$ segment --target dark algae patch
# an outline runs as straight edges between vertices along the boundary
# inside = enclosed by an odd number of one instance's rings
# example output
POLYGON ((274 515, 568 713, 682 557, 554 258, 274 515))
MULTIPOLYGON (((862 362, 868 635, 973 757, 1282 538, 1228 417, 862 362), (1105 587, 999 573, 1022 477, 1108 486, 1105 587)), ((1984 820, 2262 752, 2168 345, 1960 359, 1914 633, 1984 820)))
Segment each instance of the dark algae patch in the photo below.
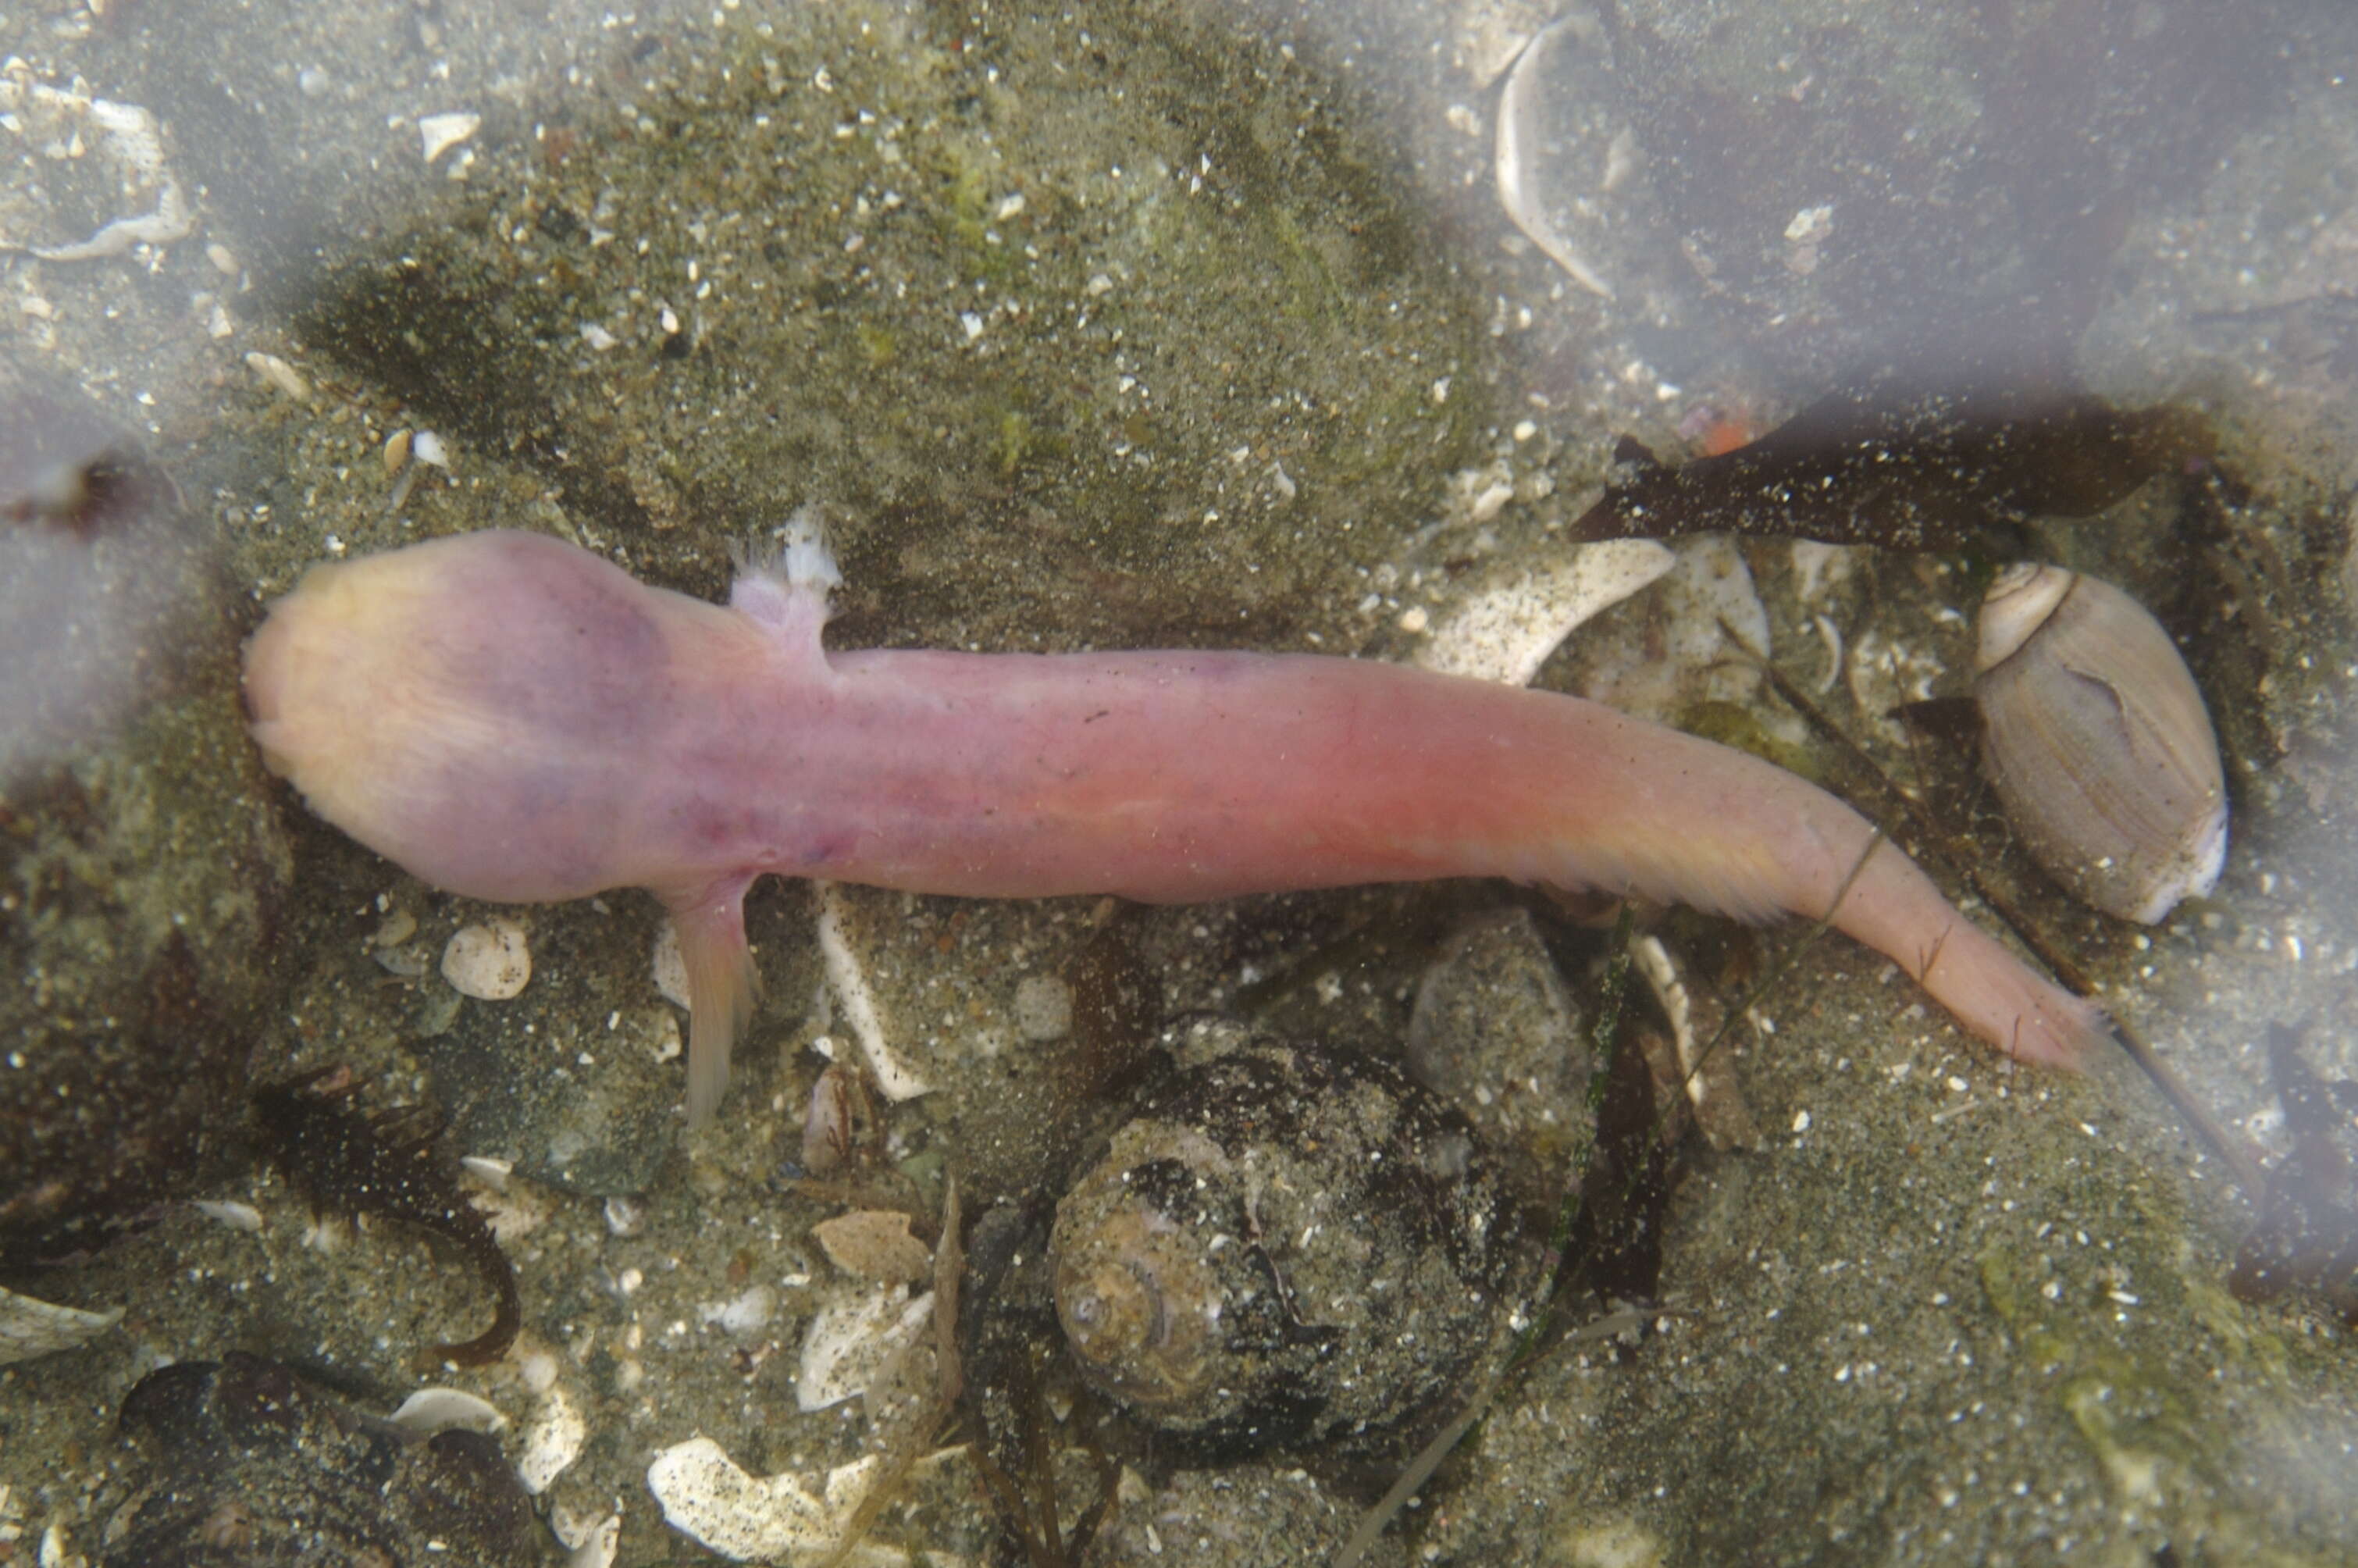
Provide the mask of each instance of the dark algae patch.
POLYGON ((124 1400, 118 1426, 133 1490, 107 1522, 103 1568, 199 1568, 233 1563, 253 1568, 330 1564, 362 1568, 434 1560, 500 1568, 548 1562, 540 1524, 493 1437, 454 1429, 424 1438, 339 1402, 279 1363, 233 1351, 220 1360, 182 1361, 146 1376, 124 1400))
POLYGON ((2039 378, 1926 381, 1884 371, 1823 395, 1756 442, 1671 469, 1628 436, 1616 446, 1616 461, 1628 471, 1573 527, 1579 540, 1722 532, 1926 550, 1954 550, 1989 536, 1992 529, 2041 516, 2085 517, 2108 509, 2152 479, 2209 457, 2214 445, 2208 420, 2194 410, 2168 404, 2125 411, 2071 384, 2039 378))
POLYGON ((463 1366, 483 1365, 503 1357, 520 1331, 521 1309, 515 1271, 479 1214, 469 1205, 435 1149, 438 1128, 419 1107, 397 1108, 369 1117, 345 1105, 352 1087, 330 1069, 259 1089, 253 1099, 269 1157, 316 1206, 348 1215, 366 1214, 417 1226, 451 1241, 481 1273, 493 1292, 497 1307, 492 1326, 472 1340, 428 1346, 418 1358, 427 1366, 446 1361, 463 1366))
POLYGON ((2313 1293, 2353 1326, 2358 1326, 2358 1081, 2323 1078, 2301 1059, 2299 1033, 2280 1024, 2269 1026, 2266 1053, 2293 1148, 2274 1173, 2261 1217, 2240 1247, 2229 1282, 2233 1294, 2247 1303, 2267 1303, 2294 1291, 2313 1293))

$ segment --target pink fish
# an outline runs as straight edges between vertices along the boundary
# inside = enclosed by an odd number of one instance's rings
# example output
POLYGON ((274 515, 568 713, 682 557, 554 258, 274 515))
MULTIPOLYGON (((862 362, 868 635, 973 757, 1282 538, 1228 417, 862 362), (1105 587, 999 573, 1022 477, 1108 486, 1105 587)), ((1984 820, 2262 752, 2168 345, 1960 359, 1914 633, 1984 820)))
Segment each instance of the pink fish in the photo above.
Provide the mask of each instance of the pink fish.
POLYGON ((754 985, 741 900, 763 873, 835 879, 925 893, 1024 898, 1100 892, 1162 903, 1380 881, 1485 875, 1677 903, 1755 922, 1787 913, 1831 924, 1893 958, 1974 1033, 2019 1059, 2070 1066, 2102 1032, 2101 1018, 1962 916, 1913 862, 1835 797, 1757 758, 1570 697, 1334 656, 1194 651, 1018 654, 822 648, 833 566, 813 535, 741 570, 726 608, 642 584, 597 555, 549 537, 499 530, 464 535, 313 570, 274 608, 246 650, 245 689, 264 756, 326 818, 430 884, 485 901, 554 903, 626 885, 651 889, 676 918, 691 985, 688 1116, 700 1124, 717 1106, 754 985))

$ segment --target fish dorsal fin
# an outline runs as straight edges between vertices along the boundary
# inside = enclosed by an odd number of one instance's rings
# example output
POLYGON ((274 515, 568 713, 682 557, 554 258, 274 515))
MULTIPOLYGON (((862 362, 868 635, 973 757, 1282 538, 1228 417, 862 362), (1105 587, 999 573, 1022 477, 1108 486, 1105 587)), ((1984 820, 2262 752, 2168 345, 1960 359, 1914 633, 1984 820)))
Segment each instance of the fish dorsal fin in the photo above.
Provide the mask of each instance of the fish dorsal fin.
POLYGON ((733 551, 737 568, 729 600, 730 608, 762 627, 778 645, 796 655, 820 655, 820 632, 831 613, 828 595, 843 579, 826 540, 817 506, 806 503, 767 539, 733 551))
POLYGON ((1612 462, 1634 470, 1633 477, 1641 478, 1669 471, 1668 468, 1650 449, 1633 436, 1623 434, 1616 441, 1612 455, 1612 462))

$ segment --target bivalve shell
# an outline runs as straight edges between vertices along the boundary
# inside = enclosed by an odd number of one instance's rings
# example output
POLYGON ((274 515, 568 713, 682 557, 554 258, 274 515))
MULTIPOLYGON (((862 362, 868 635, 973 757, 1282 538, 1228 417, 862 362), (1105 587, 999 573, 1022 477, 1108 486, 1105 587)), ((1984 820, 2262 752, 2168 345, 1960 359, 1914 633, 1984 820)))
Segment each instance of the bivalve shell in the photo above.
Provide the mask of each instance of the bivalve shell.
POLYGON ((2056 567, 2025 563, 2009 568, 1992 584, 1982 611, 1976 694, 1983 719, 1985 769, 2011 821, 2038 863, 2074 895, 2107 914, 2144 924, 2158 924, 2182 898, 2208 894, 2223 868, 2227 829, 2223 778, 2215 734, 2199 690, 2166 630, 2136 601, 2108 583, 2056 567))

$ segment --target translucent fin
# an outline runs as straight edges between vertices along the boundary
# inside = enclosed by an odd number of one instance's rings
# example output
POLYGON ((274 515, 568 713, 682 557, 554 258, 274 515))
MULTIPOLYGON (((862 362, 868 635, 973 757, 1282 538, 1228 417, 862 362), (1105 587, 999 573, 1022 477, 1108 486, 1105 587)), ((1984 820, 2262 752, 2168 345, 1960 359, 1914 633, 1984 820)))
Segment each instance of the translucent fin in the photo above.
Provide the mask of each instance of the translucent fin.
POLYGON ((806 503, 768 539, 731 550, 737 568, 729 607, 768 629, 776 639, 796 650, 819 648, 819 631, 830 614, 828 593, 841 583, 841 574, 826 542, 818 507, 806 503))
POLYGON ((743 926, 742 898, 752 878, 736 878, 703 890, 691 897, 665 899, 679 935, 681 956, 687 976, 691 1014, 687 1067, 687 1116, 691 1129, 708 1123, 726 1089, 731 1047, 752 1019, 757 979, 743 926))

